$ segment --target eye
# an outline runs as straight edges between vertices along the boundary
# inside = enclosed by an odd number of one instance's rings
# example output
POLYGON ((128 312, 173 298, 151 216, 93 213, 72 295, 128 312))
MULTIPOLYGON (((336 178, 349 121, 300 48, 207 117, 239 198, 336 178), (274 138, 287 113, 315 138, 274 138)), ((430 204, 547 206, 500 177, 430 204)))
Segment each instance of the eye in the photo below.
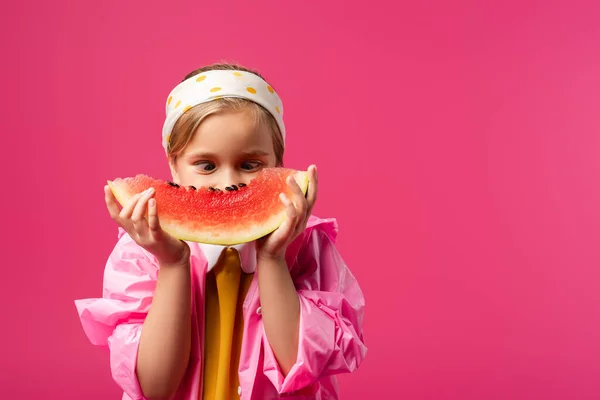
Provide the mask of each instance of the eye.
POLYGON ((241 168, 244 170, 248 171, 252 171, 257 169, 261 167, 262 165, 263 164, 259 161, 246 161, 241 164, 241 168))
POLYGON ((200 161, 193 164, 200 170, 204 172, 209 172, 215 169, 215 167, 214 163, 206 161, 200 161))

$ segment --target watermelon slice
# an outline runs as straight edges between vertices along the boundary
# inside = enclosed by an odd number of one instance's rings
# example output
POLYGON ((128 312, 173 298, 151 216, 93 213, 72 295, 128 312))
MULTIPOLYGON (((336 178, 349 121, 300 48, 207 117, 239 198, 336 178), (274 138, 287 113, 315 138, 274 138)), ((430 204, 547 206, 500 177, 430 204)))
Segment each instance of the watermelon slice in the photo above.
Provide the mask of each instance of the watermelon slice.
POLYGON ((138 175, 134 177, 116 179, 108 183, 116 199, 121 205, 125 205, 135 195, 152 186, 155 190, 158 218, 162 229, 178 239, 202 243, 224 245, 233 245, 253 241, 274 231, 282 224, 286 216, 285 207, 279 199, 279 194, 283 193, 292 199, 292 191, 286 182, 287 176, 293 176, 305 195, 308 188, 308 172, 284 168, 264 168, 248 185, 238 184, 219 189, 210 187, 181 187, 173 182, 157 180, 145 175, 138 175))

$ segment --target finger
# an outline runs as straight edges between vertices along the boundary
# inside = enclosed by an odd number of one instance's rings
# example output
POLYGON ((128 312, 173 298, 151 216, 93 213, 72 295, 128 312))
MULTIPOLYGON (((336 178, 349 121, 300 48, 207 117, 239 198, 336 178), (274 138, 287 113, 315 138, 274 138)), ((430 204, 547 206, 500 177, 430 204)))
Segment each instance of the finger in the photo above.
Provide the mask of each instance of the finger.
POLYGON ((112 219, 121 224, 121 221, 119 215, 120 211, 119 206, 116 200, 112 191, 107 184, 104 188, 105 198, 105 202, 110 215, 112 219))
POLYGON ((119 216, 123 221, 124 222, 130 222, 133 211, 142 194, 143 193, 139 193, 135 195, 134 195, 128 202, 121 210, 119 216))
POLYGON ((293 203, 288 199, 286 195, 282 193, 280 197, 281 202, 285 205, 286 217, 282 225, 278 228, 277 233, 279 238, 286 238, 292 235, 295 229, 297 222, 297 211, 293 203))
POLYGON ((307 199, 308 209, 307 213, 310 217, 310 215, 314 206, 316 202, 318 189, 318 181, 317 170, 316 166, 312 165, 309 169, 309 185, 306 198, 307 199))
POLYGON ((292 190, 292 194, 293 196, 292 200, 295 207, 300 218, 304 218, 308 207, 306 199, 304 194, 294 178, 288 176, 288 184, 292 190))
POLYGON ((140 194, 140 198, 134 208, 131 217, 132 221, 138 222, 145 218, 146 213, 146 209, 147 203, 150 197, 152 197, 154 193, 153 188, 149 188, 140 194))
POLYGON ((148 201, 154 193, 153 188, 148 188, 142 195, 136 205, 132 214, 131 218, 135 228, 139 235, 144 235, 148 230, 148 223, 146 219, 147 207, 148 201))
POLYGON ((161 230, 158 217, 156 201, 154 198, 150 198, 148 202, 148 225, 151 232, 155 237, 161 230))

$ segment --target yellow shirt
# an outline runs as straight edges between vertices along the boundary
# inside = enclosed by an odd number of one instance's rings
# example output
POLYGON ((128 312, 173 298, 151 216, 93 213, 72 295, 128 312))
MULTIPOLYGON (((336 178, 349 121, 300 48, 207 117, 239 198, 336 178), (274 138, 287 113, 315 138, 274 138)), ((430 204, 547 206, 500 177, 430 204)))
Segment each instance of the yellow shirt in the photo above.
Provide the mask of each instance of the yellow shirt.
POLYGON ((205 340, 202 400, 220 400, 239 399, 238 389, 239 385, 238 369, 243 331, 243 304, 253 276, 242 272, 239 254, 235 248, 226 248, 212 270, 207 273, 206 280, 205 315, 205 340))

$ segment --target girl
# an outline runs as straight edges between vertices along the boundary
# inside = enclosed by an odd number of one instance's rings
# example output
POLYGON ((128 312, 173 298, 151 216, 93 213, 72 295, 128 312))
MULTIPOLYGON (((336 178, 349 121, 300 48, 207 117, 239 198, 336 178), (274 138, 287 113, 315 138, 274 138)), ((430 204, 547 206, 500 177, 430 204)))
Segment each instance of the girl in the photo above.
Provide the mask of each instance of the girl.
MULTIPOLYGON (((93 344, 109 347, 112 376, 124 392, 123 399, 276 399, 280 398, 313 399, 338 399, 336 374, 355 371, 366 355, 362 331, 364 298, 358 284, 335 248, 337 225, 334 219, 320 219, 311 215, 317 192, 317 169, 312 165, 309 169, 310 184, 306 197, 292 178, 288 183, 296 194, 291 198, 281 197, 287 209, 287 220, 273 233, 253 243, 229 247, 213 246, 178 240, 161 230, 157 217, 157 207, 151 190, 138 195, 120 209, 109 188, 105 186, 105 199, 109 213, 120 226, 118 241, 106 264, 102 298, 77 300, 76 305, 85 332, 93 344)), ((224 188, 233 184, 247 184, 263 167, 283 166, 285 130, 282 104, 275 90, 257 73, 237 65, 219 64, 193 71, 168 96, 162 137, 174 182, 186 186, 224 188)))

